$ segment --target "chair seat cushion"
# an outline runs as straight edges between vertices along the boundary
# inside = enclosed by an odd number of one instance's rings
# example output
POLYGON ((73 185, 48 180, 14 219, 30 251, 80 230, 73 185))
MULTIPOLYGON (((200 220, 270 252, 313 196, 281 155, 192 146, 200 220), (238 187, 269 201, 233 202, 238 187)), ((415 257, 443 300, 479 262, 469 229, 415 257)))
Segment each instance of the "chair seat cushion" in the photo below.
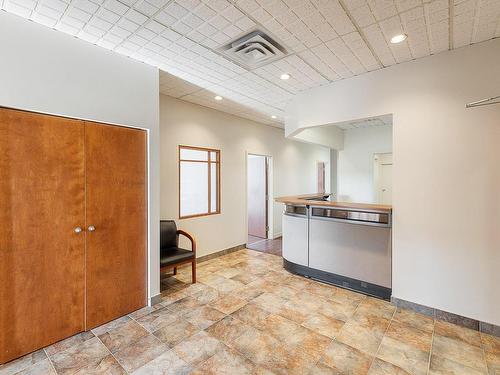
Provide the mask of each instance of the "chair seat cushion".
POLYGON ((176 247, 167 248, 161 249, 160 256, 160 267, 163 267, 176 264, 177 263, 189 260, 194 258, 194 252, 180 248, 176 247))

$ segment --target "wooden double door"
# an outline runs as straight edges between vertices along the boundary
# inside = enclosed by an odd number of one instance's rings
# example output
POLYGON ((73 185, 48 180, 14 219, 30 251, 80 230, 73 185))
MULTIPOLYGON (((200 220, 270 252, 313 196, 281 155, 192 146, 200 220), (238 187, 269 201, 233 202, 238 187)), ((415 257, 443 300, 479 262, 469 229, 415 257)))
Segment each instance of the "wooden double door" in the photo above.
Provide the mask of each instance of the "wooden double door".
POLYGON ((147 298, 147 232, 146 133, 140 130, 0 108, 0 363, 6 362, 75 334, 95 327, 145 306, 147 298))

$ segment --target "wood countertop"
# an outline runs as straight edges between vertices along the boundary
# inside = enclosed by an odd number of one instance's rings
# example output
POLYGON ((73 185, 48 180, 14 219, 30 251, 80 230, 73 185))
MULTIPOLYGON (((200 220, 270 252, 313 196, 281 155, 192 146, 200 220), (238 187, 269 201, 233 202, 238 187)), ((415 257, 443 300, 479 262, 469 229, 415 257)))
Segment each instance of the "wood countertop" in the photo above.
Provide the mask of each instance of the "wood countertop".
POLYGON ((374 204, 364 203, 344 202, 332 201, 334 202, 326 201, 322 201, 308 200, 311 198, 320 198, 331 194, 326 193, 324 194, 310 194, 291 196, 279 197, 275 198, 276 202, 295 205, 306 205, 318 207, 331 207, 351 209, 358 209, 360 210, 374 212, 391 213, 392 209, 391 205, 374 204))

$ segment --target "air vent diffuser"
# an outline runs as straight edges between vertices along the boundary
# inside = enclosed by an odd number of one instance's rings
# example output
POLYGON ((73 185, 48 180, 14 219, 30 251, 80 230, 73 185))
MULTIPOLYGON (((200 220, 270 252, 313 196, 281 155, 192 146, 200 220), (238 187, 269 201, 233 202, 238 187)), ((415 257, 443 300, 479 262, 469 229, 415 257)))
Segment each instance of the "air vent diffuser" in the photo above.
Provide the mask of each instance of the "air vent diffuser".
POLYGON ((251 69, 264 65, 286 56, 286 51, 280 44, 260 30, 256 30, 222 47, 221 50, 223 53, 234 61, 239 63, 251 69))

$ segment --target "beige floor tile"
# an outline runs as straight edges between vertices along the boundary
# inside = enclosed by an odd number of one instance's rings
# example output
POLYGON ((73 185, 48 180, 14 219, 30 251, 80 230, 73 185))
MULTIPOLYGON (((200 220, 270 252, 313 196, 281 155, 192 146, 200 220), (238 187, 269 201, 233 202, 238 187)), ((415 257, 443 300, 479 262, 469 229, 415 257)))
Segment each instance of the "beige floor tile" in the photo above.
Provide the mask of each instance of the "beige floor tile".
POLYGON ((277 314, 283 307, 287 302, 286 300, 271 293, 266 292, 251 301, 251 303, 271 313, 277 314))
POLYGON ((145 364, 156 358, 161 354, 168 351, 169 347, 152 335, 149 335, 144 337, 114 354, 115 357, 126 371, 130 373, 141 367, 145 364))
POLYGON ((204 303, 200 302, 195 296, 189 296, 184 298, 170 304, 165 307, 168 310, 172 312, 178 313, 179 317, 180 316, 194 309, 203 305, 204 303))
POLYGON ((313 294, 305 293, 297 291, 295 295, 287 299, 296 304, 302 305, 307 308, 311 312, 319 311, 319 310, 324 303, 328 301, 320 296, 313 294))
POLYGON ((184 298, 188 296, 188 294, 183 290, 177 290, 171 293, 165 294, 162 293, 162 299, 161 297, 162 303, 161 301, 162 306, 167 306, 184 298))
POLYGON ((487 365, 489 372, 490 375, 500 375, 500 354, 493 353, 489 352, 486 352, 485 355, 487 365))
POLYGON ((198 306, 202 306, 210 303, 213 302, 225 294, 212 287, 208 286, 206 286, 206 287, 199 291, 192 294, 191 297, 196 302, 198 306))
POLYGON ((207 333, 229 346, 231 346, 234 341, 246 331, 251 327, 246 324, 231 316, 228 316, 206 329, 207 333))
MULTIPOLYGON (((51 364, 49 359, 45 359, 45 360, 40 361, 20 371, 15 373, 17 375, 57 375, 51 364)), ((0 368, 0 374, 3 374, 2 370, 0 368)))
POLYGON ((96 336, 90 331, 88 332, 83 332, 63 340, 56 343, 45 348, 45 351, 48 356, 51 356, 57 353, 65 350, 80 343, 84 342, 96 336))
POLYGON ((362 294, 354 292, 350 290, 339 288, 335 288, 335 292, 331 298, 330 296, 330 300, 335 301, 335 302, 356 307, 363 301, 369 297, 362 294))
MULTIPOLYGON (((208 285, 212 287, 218 283, 224 281, 225 279, 223 276, 214 274, 215 273, 211 273, 205 276, 201 275, 198 276, 198 282, 208 285)), ((219 270, 220 267, 216 267, 215 271, 219 270)))
POLYGON ((427 373, 429 362, 429 353, 423 351, 417 348, 386 336, 382 341, 379 349, 377 353, 377 357, 385 361, 397 366, 414 375, 423 375, 427 373))
POLYGON ((434 375, 484 375, 488 373, 471 368, 459 363, 436 355, 432 355, 431 360, 429 374, 434 375))
POLYGON ((300 295, 302 295, 302 293, 296 289, 295 289, 284 284, 278 284, 273 291, 273 295, 274 294, 286 300, 298 300, 300 295))
POLYGON ((257 276, 253 275, 249 273, 244 273, 242 272, 237 275, 230 278, 232 279, 232 280, 240 282, 246 285, 257 279, 257 276))
POLYGON ((175 323, 179 318, 179 314, 175 313, 170 310, 166 308, 162 308, 154 311, 152 313, 148 314, 136 319, 137 323, 138 323, 148 331, 153 332, 161 328, 175 323))
POLYGON ((374 315, 388 319, 392 319, 393 316, 397 308, 389 302, 374 298, 369 297, 361 301, 356 311, 357 315, 374 315))
POLYGON ((289 301, 282 305, 281 304, 278 314, 282 316, 299 324, 303 323, 307 318, 311 312, 306 306, 290 301, 289 301))
POLYGON ((0 366, 0 375, 9 375, 17 373, 23 370, 28 369, 32 367, 38 363, 47 359, 47 356, 44 350, 39 350, 29 354, 0 366))
POLYGON ((192 367, 184 361, 172 350, 170 350, 160 355, 151 361, 142 366, 136 370, 131 374, 135 375, 187 375, 191 373, 192 367))
POLYGON ((437 319, 435 323, 434 330, 435 334, 446 337, 458 340, 474 346, 481 347, 481 341, 480 332, 473 330, 450 323, 438 320, 437 319))
POLYGON ((179 318, 174 324, 166 325, 161 328, 152 334, 164 343, 170 347, 172 347, 191 336, 200 331, 200 329, 186 320, 179 318))
POLYGON ((344 321, 348 321, 352 316, 356 310, 356 306, 351 304, 345 304, 339 303, 335 301, 329 300, 324 300, 318 308, 317 312, 321 313, 324 315, 340 320, 344 321))
POLYGON ((239 275, 241 272, 239 269, 231 267, 226 267, 214 272, 214 274, 222 276, 226 278, 232 278, 235 276, 239 275))
POLYGON ((431 349, 432 338, 432 334, 428 332, 422 331, 407 325, 393 320, 387 330, 385 334, 386 336, 412 346, 425 352, 429 353, 431 349))
POLYGON ((151 313, 159 309, 163 308, 163 304, 159 303, 153 306, 147 306, 145 307, 128 314, 129 317, 133 319, 137 319, 141 317, 151 313))
POLYGON ((112 353, 116 352, 133 343, 143 337, 149 334, 143 327, 133 320, 115 329, 102 334, 103 335, 98 336, 101 341, 110 351, 112 353))
POLYGON ((301 325, 311 330, 320 334, 328 337, 333 338, 337 337, 340 332, 341 328, 344 326, 345 322, 337 319, 326 316, 322 314, 316 313, 318 314, 310 314, 307 318, 301 325))
POLYGON ((113 330, 131 321, 131 318, 128 316, 124 316, 119 318, 100 326, 91 330, 95 336, 98 336, 111 330, 113 330))
POLYGON ((59 352, 50 357, 50 358, 57 373, 62 374, 75 374, 80 372, 83 370, 93 368, 99 365, 102 360, 110 355, 109 351, 101 342, 97 337, 79 343, 71 347, 64 351, 59 352))
POLYGON ((482 346, 486 352, 492 353, 500 356, 500 337, 498 337, 486 334, 485 333, 481 333, 481 338, 482 346))
POLYGON ((350 322, 357 323, 379 334, 384 334, 387 330, 391 321, 391 320, 384 317, 378 315, 372 314, 361 313, 360 311, 356 311, 352 317, 347 321, 350 322))
POLYGON ((220 341, 203 331, 201 331, 176 345, 173 349, 178 356, 186 362, 194 366, 209 358, 222 349, 225 346, 220 341))
POLYGON ((253 303, 249 303, 230 315, 241 321, 255 327, 260 327, 264 321, 270 314, 269 312, 260 307, 253 303))
POLYGON ((432 354, 435 355, 446 358, 472 368, 482 371, 486 371, 486 365, 483 350, 477 347, 458 340, 435 334, 433 339, 432 354))
POLYGON ((394 316, 394 320, 398 322, 403 323, 417 329, 427 332, 432 333, 434 328, 434 319, 428 316, 421 314, 415 312, 407 309, 398 308, 394 316))
POLYGON ((247 285, 248 288, 253 288, 258 291, 272 293, 276 291, 279 285, 279 284, 269 280, 265 280, 261 278, 258 278, 258 279, 248 284, 247 285))
POLYGON ((244 306, 249 302, 244 299, 239 297, 235 294, 228 294, 220 297, 216 300, 210 303, 210 306, 220 311, 225 314, 230 314, 244 306))
POLYGON ((332 286, 326 284, 318 283, 320 282, 316 282, 314 283, 309 283, 305 288, 305 292, 313 294, 318 295, 324 298, 330 299, 334 296, 336 292, 336 288, 332 286))
POLYGON ((231 346, 253 362, 257 364, 265 365, 271 362, 273 357, 278 355, 283 352, 283 345, 279 340, 267 333, 260 331, 252 326, 251 328, 247 330, 234 341, 231 346))
POLYGON ((341 370, 331 368, 326 365, 322 363, 318 363, 309 371, 308 375, 343 375, 346 373, 344 372, 339 371, 341 370))
POLYGON ((402 369, 401 368, 378 358, 375 358, 372 364, 368 373, 370 375, 410 375, 412 374, 402 369))
POLYGON ((275 373, 270 370, 265 368, 261 366, 257 366, 254 370, 254 371, 253 375, 276 375, 275 373))
POLYGON ((333 341, 326 350, 321 362, 322 363, 342 373, 342 374, 361 375, 367 374, 373 358, 370 356, 354 348, 339 342, 333 341))
POLYGON ((206 283, 220 292, 224 293, 228 293, 236 289, 243 287, 245 284, 241 283, 241 282, 230 279, 229 279, 222 277, 222 279, 214 279, 214 281, 210 281, 210 283, 206 283))
POLYGON ((364 326, 356 322, 349 321, 344 325, 336 339, 337 340, 345 344, 349 345, 370 355, 375 355, 379 347, 383 337, 383 333, 378 330, 374 330, 364 326))
POLYGON ((301 352, 312 358, 317 362, 324 353, 324 352, 332 341, 332 339, 305 328, 299 325, 299 329, 292 334, 285 342, 285 347, 290 349, 293 352, 301 352))
POLYGON ((265 366, 277 375, 300 375, 307 374, 312 367, 317 363, 317 359, 308 355, 306 352, 299 350, 294 350, 282 353, 279 351, 272 356, 265 366))
POLYGON ((308 285, 312 282, 302 277, 296 276, 294 276, 287 280, 287 285, 300 291, 301 291, 305 290, 308 285))
POLYGON ((222 319, 227 315, 211 307, 207 306, 202 306, 191 311, 187 313, 183 316, 186 320, 198 328, 203 329, 207 328, 216 322, 222 319))
POLYGON ((228 348, 223 348, 207 360, 197 366, 192 373, 192 375, 250 375, 254 372, 255 365, 232 349, 228 348))
POLYGON ((262 323, 258 328, 265 332, 270 334, 276 338, 284 343, 288 343, 294 339, 294 335, 298 332, 301 327, 300 325, 288 319, 278 315, 270 314, 262 323))

